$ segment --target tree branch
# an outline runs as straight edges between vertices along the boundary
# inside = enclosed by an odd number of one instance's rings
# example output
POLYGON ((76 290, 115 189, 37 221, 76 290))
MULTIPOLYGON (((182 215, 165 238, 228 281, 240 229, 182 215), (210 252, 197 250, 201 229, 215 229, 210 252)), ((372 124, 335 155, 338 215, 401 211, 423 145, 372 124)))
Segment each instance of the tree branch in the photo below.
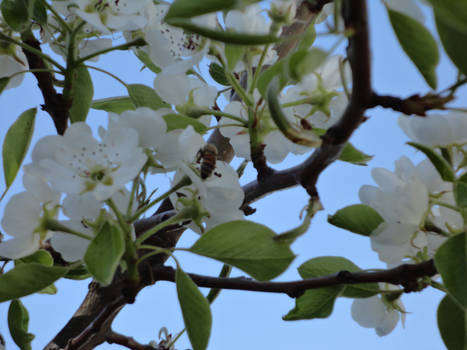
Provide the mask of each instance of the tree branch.
MULTIPOLYGON (((206 276, 195 274, 188 274, 198 287, 238 290, 277 293, 283 293, 295 298, 300 296, 307 290, 327 287, 345 284, 357 284, 383 282, 403 286, 406 292, 410 292, 415 290, 414 286, 419 278, 426 277, 430 277, 438 273, 432 259, 418 264, 405 264, 388 270, 369 272, 364 271, 358 272, 341 271, 335 274, 331 275, 296 281, 286 282, 260 282, 246 278, 222 278, 206 276)), ((153 273, 156 281, 160 280, 174 282, 175 280, 175 271, 172 267, 158 266, 153 269, 153 273)))
POLYGON ((390 108, 396 111, 401 112, 407 115, 411 115, 426 116, 426 112, 433 109, 445 110, 445 105, 454 99, 454 95, 442 96, 430 93, 423 96, 416 94, 404 99, 397 97, 386 95, 380 95, 373 93, 370 107, 380 106, 386 108, 390 108))
MULTIPOLYGON (((54 78, 51 72, 37 71, 33 73, 37 80, 39 88, 44 98, 44 104, 40 107, 50 115, 54 123, 56 130, 59 135, 63 135, 67 127, 69 111, 71 104, 66 102, 62 94, 56 91, 54 85, 54 78)), ((22 49, 27 59, 30 69, 44 69, 48 68, 43 59, 37 55, 25 49, 22 49)), ((41 51, 40 43, 34 36, 32 32, 22 34, 22 39, 24 43, 39 51, 41 51)))
POLYGON ((142 344, 136 341, 135 339, 113 331, 110 331, 106 338, 106 342, 110 344, 118 344, 132 350, 156 350, 159 348, 152 347, 154 346, 142 344))

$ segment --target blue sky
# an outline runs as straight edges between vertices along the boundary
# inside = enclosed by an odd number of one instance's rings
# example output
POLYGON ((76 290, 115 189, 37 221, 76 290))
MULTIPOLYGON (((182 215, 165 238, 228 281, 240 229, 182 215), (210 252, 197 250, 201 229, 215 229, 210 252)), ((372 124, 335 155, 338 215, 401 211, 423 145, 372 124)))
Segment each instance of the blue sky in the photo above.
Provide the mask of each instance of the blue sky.
MULTIPOLYGON (((212 307, 214 325, 208 349, 236 350, 241 349, 338 349, 342 348, 379 349, 409 349, 419 346, 427 350, 435 350, 443 348, 436 324, 436 308, 443 295, 431 288, 418 293, 404 295, 402 299, 408 312, 405 329, 399 324, 394 332, 382 339, 371 329, 360 328, 350 317, 351 299, 338 299, 332 316, 323 320, 285 322, 280 318, 294 306, 294 300, 282 295, 235 291, 224 291, 212 307)), ((280 276, 278 280, 293 280, 299 278, 296 267, 312 257, 327 255, 344 256, 363 268, 384 268, 371 248, 369 240, 331 226, 326 221, 327 215, 347 205, 358 203, 358 190, 364 184, 372 184, 370 170, 374 167, 384 167, 393 170, 395 160, 404 154, 417 161, 423 159, 406 144, 407 138, 397 126, 398 114, 389 110, 375 109, 365 112, 369 119, 356 132, 350 141, 364 152, 375 155, 368 168, 336 162, 321 175, 317 186, 325 209, 316 216, 308 233, 291 246, 298 256, 287 272, 280 276)), ((369 1, 372 57, 373 61, 373 82, 376 93, 404 96, 430 91, 421 76, 400 48, 391 29, 383 6, 377 1, 369 1)), ((114 330, 131 336, 143 343, 157 338, 159 329, 164 326, 174 335, 184 327, 173 283, 160 282, 153 286, 145 289, 138 296, 135 304, 125 307, 114 322, 114 330)), ((37 334, 32 348, 42 348, 70 318, 86 294, 88 281, 67 281, 57 282, 58 295, 38 295, 27 297, 22 300, 30 312, 30 332, 37 334)), ((298 214, 307 203, 307 196, 301 187, 276 193, 255 203, 258 212, 248 219, 266 224, 278 233, 299 223, 298 214)), ((4 92, 0 97, 1 115, 0 140, 4 138, 6 131, 20 113, 43 102, 32 75, 28 75, 21 87, 4 92)), ((128 83, 142 83, 152 86, 153 75, 147 71, 140 72, 141 64, 130 54, 118 52, 103 57, 97 64, 113 72, 128 83)), ((216 276, 222 265, 188 253, 178 253, 184 270, 216 276)), ((96 98, 125 95, 124 87, 101 73, 92 72, 96 98)), ((444 53, 437 71, 440 90, 454 82, 456 73, 444 53)), ((53 125, 47 113, 38 112, 32 145, 42 136, 54 133, 53 125)), ((7 341, 7 349, 16 348, 10 338, 6 321, 8 303, 1 303, 0 308, 0 332, 7 341)), ((93 125, 106 124, 106 113, 93 111, 88 118, 93 125)), ((9 197, 22 189, 20 175, 0 205, 0 214, 9 197)), ((180 247, 189 247, 197 238, 197 234, 186 232, 180 242, 180 247)), ((177 350, 190 348, 188 338, 184 335, 177 343, 177 350)), ((281 167, 287 167, 300 161, 300 157, 289 157, 281 167)), ((242 183, 253 179, 255 175, 248 167, 249 171, 242 179, 242 183)), ((119 349, 116 345, 103 344, 97 349, 119 349)), ((461 96, 465 102, 466 93, 461 90, 461 96)), ((237 270, 234 275, 244 274, 237 270)))

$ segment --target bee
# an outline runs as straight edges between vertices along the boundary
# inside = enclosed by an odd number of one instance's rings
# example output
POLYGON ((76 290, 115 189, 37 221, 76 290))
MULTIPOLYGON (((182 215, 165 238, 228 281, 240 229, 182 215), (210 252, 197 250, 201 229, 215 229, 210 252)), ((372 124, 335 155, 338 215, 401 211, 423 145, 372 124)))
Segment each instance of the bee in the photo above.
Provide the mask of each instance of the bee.
POLYGON ((209 177, 213 172, 216 166, 216 159, 218 152, 216 146, 212 144, 208 144, 198 151, 197 159, 197 163, 201 163, 200 170, 200 175, 203 180, 209 177))

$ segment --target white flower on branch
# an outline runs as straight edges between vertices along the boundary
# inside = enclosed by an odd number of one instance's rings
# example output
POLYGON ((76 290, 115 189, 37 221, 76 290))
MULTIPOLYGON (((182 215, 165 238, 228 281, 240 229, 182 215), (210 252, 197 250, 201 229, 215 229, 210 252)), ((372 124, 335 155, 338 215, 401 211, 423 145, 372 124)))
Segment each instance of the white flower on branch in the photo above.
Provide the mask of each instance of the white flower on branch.
MULTIPOLYGON (((23 71, 28 70, 29 66, 26 57, 19 46, 8 45, 6 49, 0 49, 0 78, 4 78, 9 77, 14 74, 23 71)), ((10 79, 5 89, 9 89, 17 87, 21 84, 24 78, 24 74, 18 74, 10 79)))
POLYGON ((79 194, 91 191, 97 200, 104 200, 110 197, 138 174, 147 158, 143 151, 138 145, 138 136, 135 130, 115 127, 109 130, 100 129, 102 141, 97 141, 92 135, 90 127, 84 123, 74 123, 67 130, 64 136, 49 136, 42 139, 36 144, 32 154, 33 164, 54 189, 63 192, 73 194, 79 194))
POLYGON ((404 324, 405 318, 405 309, 400 299, 391 302, 384 296, 373 296, 373 297, 362 299, 355 299, 352 304, 351 311, 352 318, 361 326, 365 328, 374 328, 378 336, 384 336, 392 332, 401 318, 404 324))

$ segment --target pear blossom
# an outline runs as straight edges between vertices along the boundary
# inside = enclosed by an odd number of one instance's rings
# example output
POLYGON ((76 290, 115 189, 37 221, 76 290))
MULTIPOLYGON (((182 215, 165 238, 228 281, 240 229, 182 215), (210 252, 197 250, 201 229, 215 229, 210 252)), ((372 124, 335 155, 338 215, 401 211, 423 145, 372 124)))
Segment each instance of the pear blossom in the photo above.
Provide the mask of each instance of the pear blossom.
MULTIPOLYGON (((95 233, 93 229, 86 224, 95 221, 104 209, 104 202, 96 200, 92 193, 88 192, 80 195, 76 194, 70 194, 64 198, 62 206, 63 212, 69 219, 61 221, 60 223, 71 229, 89 237, 88 239, 60 231, 55 231, 51 239, 51 243, 54 249, 61 254, 62 258, 67 261, 76 261, 82 259, 92 238, 94 237, 95 233)), ((126 213, 129 204, 130 192, 125 189, 121 189, 113 194, 111 198, 118 210, 122 213, 126 213)), ((133 203, 133 207, 131 212, 134 212, 137 204, 133 203)))
MULTIPOLYGON (((1 48, 0 55, 0 78, 8 77, 18 72, 28 70, 29 66, 26 57, 19 46, 13 46, 9 45, 7 50, 1 48)), ((24 74, 18 74, 10 79, 5 89, 11 89, 16 87, 20 85, 24 78, 24 74)))
POLYGON ((218 160, 212 175, 203 180, 188 166, 182 166, 180 171, 175 176, 173 182, 174 184, 181 180, 183 175, 189 176, 192 181, 192 185, 181 189, 175 194, 170 197, 175 209, 180 211, 183 205, 178 199, 178 196, 189 197, 196 195, 203 208, 209 213, 209 216, 204 217, 203 220, 205 227, 201 228, 195 225, 190 226, 194 231, 198 232, 210 229, 222 223, 243 219, 243 213, 240 209, 244 199, 244 193, 239 183, 237 174, 233 168, 228 164, 218 160))
POLYGON ((417 117, 410 117, 402 115, 399 117, 398 122, 399 126, 409 138, 415 142, 434 147, 443 147, 455 144, 458 145, 463 145, 467 143, 467 135, 465 131, 467 128, 467 113, 453 111, 446 114, 431 114, 423 118, 417 117))
POLYGON ((138 136, 136 131, 132 129, 114 128, 108 130, 100 129, 102 141, 97 141, 92 135, 90 127, 84 123, 74 123, 67 130, 63 136, 49 136, 44 138, 37 143, 32 153, 33 165, 37 167, 44 178, 50 183, 53 188, 65 193, 76 194, 92 192, 97 200, 104 200, 110 197, 136 176, 146 161, 147 157, 138 145, 138 136))
POLYGON ((173 113, 173 111, 166 108, 162 108, 158 110, 154 110, 146 107, 141 107, 134 110, 125 111, 120 114, 109 112, 109 129, 116 128, 130 128, 135 130, 138 134, 139 146, 143 148, 153 148, 158 146, 166 132, 167 127, 165 122, 163 116, 169 113, 173 113))
POLYGON ((144 11, 147 5, 151 0, 88 0, 69 0, 64 3, 63 1, 54 1, 53 6, 58 6, 63 9, 65 6, 69 12, 78 16, 104 34, 108 34, 113 30, 134 30, 143 28, 146 24, 146 18, 144 15, 144 11))
POLYGON ((49 208, 47 216, 44 211, 47 204, 39 200, 30 193, 26 192, 21 192, 11 197, 6 205, 3 218, 1 223, 4 230, 12 239, 0 242, 0 256, 12 259, 17 259, 31 254, 40 248, 40 244, 45 240, 49 238, 51 234, 44 226, 43 221, 45 217, 49 216, 53 217, 55 213, 54 204, 49 202, 48 208, 49 208))
POLYGON ((208 126, 210 122, 211 117, 206 115, 201 117, 195 112, 199 107, 210 108, 214 105, 217 97, 217 89, 214 87, 207 84, 199 79, 192 76, 187 76, 183 73, 179 74, 168 74, 161 72, 156 77, 154 81, 154 87, 156 91, 163 100, 176 106, 183 112, 190 114, 190 110, 195 113, 193 117, 200 118, 201 122, 208 126))
POLYGON ((405 319, 405 308, 399 298, 392 302, 385 300, 385 296, 379 296, 377 295, 372 297, 363 299, 355 299, 352 304, 351 309, 352 318, 361 326, 365 328, 374 328, 378 336, 384 336, 392 332, 395 328, 400 319, 403 323, 405 319))
MULTIPOLYGON (((143 30, 144 37, 148 44, 147 51, 152 62, 156 65, 160 67, 166 72, 171 74, 184 73, 202 60, 209 47, 209 41, 196 34, 185 33, 182 29, 168 25, 163 21, 170 5, 161 3, 156 5, 152 4, 146 8, 147 24, 143 30)), ((191 20, 205 27, 215 27, 217 22, 215 14, 202 15, 191 20)))
POLYGON ((432 256, 436 248, 445 238, 435 233, 421 229, 427 216, 430 212, 429 199, 429 193, 441 193, 449 190, 451 185, 443 182, 437 172, 428 160, 415 167, 405 156, 396 162, 396 169, 394 173, 382 168, 373 169, 372 175, 378 186, 363 185, 359 192, 361 202, 372 207, 381 215, 384 220, 371 235, 371 246, 378 254, 381 260, 391 265, 400 263, 404 259, 416 256, 420 251, 432 256))
MULTIPOLYGON (((263 112, 256 127, 258 132, 263 135, 263 142, 265 145, 264 153, 268 161, 272 163, 279 163, 285 158, 294 144, 291 142, 279 131, 268 114, 263 112)), ((247 128, 242 126, 232 126, 232 120, 223 117, 218 124, 222 127, 219 130, 224 137, 228 137, 233 148, 234 148, 236 156, 250 159, 250 136, 247 128)), ((245 105, 238 101, 233 101, 225 107, 224 112, 234 115, 248 122, 247 109, 245 105)), ((257 102, 260 99, 259 94, 255 94, 257 102)))
MULTIPOLYGON (((192 126, 190 126, 185 129, 179 129, 171 131, 163 135, 154 155, 155 160, 161 163, 165 170, 177 170, 181 164, 187 163, 191 163, 200 149, 204 146, 205 142, 201 135, 194 130, 192 126)), ((153 168, 153 171, 157 172, 159 170, 153 168)))

